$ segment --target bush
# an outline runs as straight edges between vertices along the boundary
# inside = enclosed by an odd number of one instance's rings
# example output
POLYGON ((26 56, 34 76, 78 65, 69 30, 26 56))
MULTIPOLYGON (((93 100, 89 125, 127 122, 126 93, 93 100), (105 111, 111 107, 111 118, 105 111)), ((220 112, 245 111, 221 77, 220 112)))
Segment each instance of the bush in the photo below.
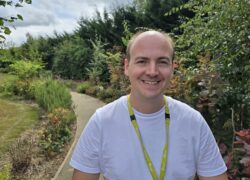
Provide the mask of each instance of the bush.
POLYGON ((246 179, 250 177, 249 165, 250 165, 249 151, 250 143, 250 129, 242 129, 244 130, 236 131, 235 133, 235 137, 236 141, 233 142, 233 146, 231 152, 228 152, 227 146, 225 144, 221 143, 220 150, 224 148, 224 152, 222 153, 223 157, 226 161, 226 164, 228 168, 228 175, 229 179, 236 179, 236 177, 241 178, 246 178, 246 179))
POLYGON ((6 82, 5 82, 1 85, 0 86, 0 92, 4 94, 2 95, 7 95, 11 96, 14 95, 22 97, 26 99, 34 99, 34 92, 32 92, 34 87, 33 86, 33 81, 31 79, 27 80, 21 79, 15 78, 17 79, 12 79, 6 82))
POLYGON ((54 74, 56 74, 65 79, 85 79, 87 76, 85 68, 86 67, 88 66, 88 62, 91 57, 92 51, 86 43, 79 37, 75 36, 75 37, 70 39, 66 39, 62 42, 59 44, 57 48, 55 48, 53 62, 53 70, 54 74))
POLYGON ((55 80, 47 79, 49 80, 44 81, 40 81, 35 88, 35 98, 37 102, 41 107, 50 112, 59 107, 68 108, 72 107, 71 106, 72 101, 71 100, 71 96, 69 90, 61 83, 55 80))
POLYGON ((82 83, 77 86, 77 92, 81 93, 85 93, 87 89, 89 89, 91 87, 91 83, 88 81, 86 81, 82 83))
POLYGON ((85 90, 85 92, 86 94, 91 96, 95 96, 99 90, 99 87, 97 86, 91 86, 85 90))
POLYGON ((39 62, 33 62, 21 60, 22 61, 17 61, 14 63, 10 65, 10 69, 17 75, 22 79, 31 78, 39 75, 40 71, 43 69, 43 65, 39 62))
POLYGON ((110 88, 105 89, 101 90, 97 93, 97 97, 103 100, 110 98, 112 98, 113 97, 115 93, 114 94, 114 89, 110 88))
POLYGON ((12 77, 14 78, 9 78, 8 81, 6 81, 1 84, 0 85, 0 93, 2 93, 4 95, 10 95, 8 96, 14 95, 14 94, 16 87, 16 83, 18 79, 17 77, 12 77))
POLYGON ((32 155, 32 148, 34 144, 34 142, 33 141, 28 139, 21 138, 17 140, 15 144, 14 144, 10 147, 9 151, 12 167, 12 171, 14 174, 17 173, 23 173, 27 170, 31 163, 32 155))
POLYGON ((27 99, 29 99, 29 92, 31 81, 32 80, 23 80, 21 79, 16 81, 14 87, 15 85, 14 91, 14 95, 21 96, 22 96, 27 99))
POLYGON ((72 136, 71 127, 71 126, 76 119, 74 112, 71 111, 67 109, 61 108, 57 108, 52 111, 48 116, 49 120, 49 122, 46 129, 43 134, 40 143, 40 145, 44 152, 49 156, 53 156, 54 153, 57 153, 62 151, 65 143, 69 142, 72 136))

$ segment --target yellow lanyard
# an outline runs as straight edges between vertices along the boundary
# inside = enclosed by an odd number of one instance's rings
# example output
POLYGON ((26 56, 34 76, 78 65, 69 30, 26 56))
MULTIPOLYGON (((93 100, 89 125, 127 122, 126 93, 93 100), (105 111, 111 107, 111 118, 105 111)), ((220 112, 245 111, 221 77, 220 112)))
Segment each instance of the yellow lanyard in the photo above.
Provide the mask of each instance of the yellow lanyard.
MULTIPOLYGON (((143 143, 143 142, 138 126, 130 101, 130 94, 128 97, 128 107, 131 121, 133 125, 140 142, 142 150, 143 150, 144 157, 146 161, 148 167, 152 177, 153 177, 153 180, 158 180, 157 174, 155 169, 143 143)), ((164 98, 165 106, 165 113, 166 131, 166 142, 164 146, 162 157, 161 167, 160 172, 160 180, 164 180, 164 179, 166 172, 167 157, 168 151, 168 133, 170 122, 170 118, 169 111, 167 103, 166 98, 164 98)))

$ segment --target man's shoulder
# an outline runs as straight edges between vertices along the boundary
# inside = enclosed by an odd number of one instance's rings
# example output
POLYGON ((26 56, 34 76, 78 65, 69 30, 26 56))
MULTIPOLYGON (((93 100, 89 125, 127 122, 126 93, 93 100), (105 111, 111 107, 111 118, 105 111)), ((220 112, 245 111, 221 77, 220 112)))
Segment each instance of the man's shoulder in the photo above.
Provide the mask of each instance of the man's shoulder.
POLYGON ((97 109, 96 112, 98 115, 99 116, 101 117, 114 116, 117 114, 124 112, 126 109, 126 103, 127 101, 126 96, 121 96, 121 97, 107 104, 102 107, 97 109))
POLYGON ((195 109, 185 102, 181 101, 169 96, 165 96, 167 99, 167 101, 170 107, 180 108, 188 110, 193 111, 193 110, 196 111, 195 109))
POLYGON ((199 117, 201 116, 200 112, 196 110, 188 104, 179 100, 173 98, 168 96, 166 96, 170 112, 171 113, 175 115, 179 115, 187 117, 199 117))

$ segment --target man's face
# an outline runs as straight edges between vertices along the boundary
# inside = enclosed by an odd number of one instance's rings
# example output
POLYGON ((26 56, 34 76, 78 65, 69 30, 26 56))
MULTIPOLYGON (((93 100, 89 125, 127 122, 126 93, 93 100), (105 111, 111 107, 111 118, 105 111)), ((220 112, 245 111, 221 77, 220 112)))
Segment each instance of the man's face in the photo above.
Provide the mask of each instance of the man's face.
POLYGON ((148 99, 160 97, 162 96, 167 86, 169 85, 171 77, 173 73, 172 55, 173 51, 170 45, 166 40, 163 35, 155 33, 157 34, 142 34, 137 37, 132 45, 130 49, 130 60, 125 59, 125 74, 129 77, 131 84, 131 95, 140 98, 148 99))

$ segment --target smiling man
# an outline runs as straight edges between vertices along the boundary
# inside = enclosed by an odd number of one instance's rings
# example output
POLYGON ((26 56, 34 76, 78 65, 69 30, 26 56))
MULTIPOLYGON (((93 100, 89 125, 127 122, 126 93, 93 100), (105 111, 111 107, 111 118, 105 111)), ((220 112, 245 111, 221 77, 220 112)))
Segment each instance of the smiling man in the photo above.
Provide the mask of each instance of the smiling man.
POLYGON ((130 41, 127 48, 127 55, 124 66, 124 73, 128 76, 131 83, 131 91, 129 95, 123 96, 117 100, 99 109, 94 113, 83 132, 74 151, 70 164, 74 169, 73 180, 97 180, 101 172, 105 179, 112 180, 159 180, 167 179, 170 180, 186 180, 193 179, 197 173, 200 179, 207 180, 224 180, 228 178, 225 173, 226 167, 211 131, 201 114, 187 105, 170 97, 164 95, 164 92, 169 85, 174 70, 173 65, 174 48, 172 40, 166 33, 155 31, 138 32, 130 41))

